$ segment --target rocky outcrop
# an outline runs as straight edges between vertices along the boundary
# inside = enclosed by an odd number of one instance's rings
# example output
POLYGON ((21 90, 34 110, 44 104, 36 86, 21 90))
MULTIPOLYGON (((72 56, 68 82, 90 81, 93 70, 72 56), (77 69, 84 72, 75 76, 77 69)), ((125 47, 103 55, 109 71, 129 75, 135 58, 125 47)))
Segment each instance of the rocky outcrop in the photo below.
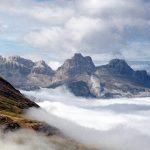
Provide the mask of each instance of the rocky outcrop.
POLYGON ((117 74, 124 76, 132 76, 132 75, 134 72, 134 70, 129 66, 125 60, 117 59, 113 59, 113 61, 112 59, 106 67, 109 71, 110 69, 110 73, 112 73, 116 75, 117 74))
POLYGON ((143 70, 138 70, 134 72, 133 77, 136 82, 143 84, 143 86, 145 86, 150 87, 150 77, 147 73, 147 71, 143 70))
POLYGON ((50 76, 54 75, 54 71, 43 61, 37 61, 39 62, 35 62, 35 63, 31 70, 31 73, 36 74, 46 75, 50 76))
POLYGON ((16 87, 19 88, 30 90, 31 89, 36 89, 40 86, 44 86, 44 84, 40 84, 43 82, 43 79, 46 80, 44 83, 47 83, 52 75, 54 74, 54 72, 44 61, 34 62, 30 60, 17 56, 13 56, 8 58, 3 58, 1 55, 0 57, 0 75, 7 80, 16 87))
POLYGON ((91 93, 89 88, 86 82, 82 81, 74 81, 76 82, 71 82, 67 84, 67 86, 70 90, 70 91, 76 95, 76 96, 80 96, 88 98, 93 97, 95 97, 95 95, 91 93))
POLYGON ((64 80, 72 78, 74 78, 74 77, 85 73, 90 74, 94 73, 96 69, 96 68, 91 58, 92 57, 86 56, 88 57, 84 57, 80 54, 76 53, 71 59, 66 60, 62 66, 57 70, 55 75, 53 79, 55 81, 60 80, 64 80))
POLYGON ((137 84, 142 85, 140 86, 150 87, 150 77, 147 73, 147 71, 143 70, 139 70, 135 71, 129 66, 125 60, 117 59, 113 59, 113 61, 112 59, 108 65, 100 66, 101 67, 97 67, 97 72, 95 73, 99 75, 102 74, 108 75, 110 74, 115 77, 119 77, 123 79, 125 79, 137 84))
POLYGON ((52 83, 49 87, 56 87, 62 85, 66 85, 70 90, 72 92, 77 96, 90 97, 104 98, 125 97, 147 96, 150 95, 150 77, 147 73, 146 71, 135 71, 129 66, 125 60, 118 59, 114 59, 112 60, 106 65, 95 67, 90 57, 84 57, 80 54, 75 54, 73 58, 68 60, 60 67, 56 73, 55 77, 53 78, 52 83))

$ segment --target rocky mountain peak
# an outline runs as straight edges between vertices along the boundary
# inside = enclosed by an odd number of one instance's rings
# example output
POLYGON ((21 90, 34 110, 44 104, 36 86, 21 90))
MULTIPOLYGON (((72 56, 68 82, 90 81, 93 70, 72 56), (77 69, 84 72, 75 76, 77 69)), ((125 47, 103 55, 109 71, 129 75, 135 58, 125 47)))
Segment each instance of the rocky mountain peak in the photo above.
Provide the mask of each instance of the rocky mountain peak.
POLYGON ((84 62, 89 63, 93 65, 94 65, 94 64, 90 56, 85 56, 85 57, 80 53, 75 53, 74 56, 69 60, 76 62, 76 63, 80 63, 81 66, 83 64, 81 64, 84 60, 84 62))
POLYGON ((31 60, 23 58, 19 56, 11 56, 6 60, 10 62, 15 62, 28 68, 30 68, 34 66, 34 62, 31 61, 31 60))
POLYGON ((84 73, 92 74, 96 69, 96 68, 91 58, 92 57, 87 56, 89 57, 85 57, 83 56, 79 53, 75 53, 73 57, 70 59, 66 60, 64 64, 58 69, 58 73, 60 73, 61 71, 61 73, 69 76, 72 77, 76 75, 78 75, 84 73))
POLYGON ((42 60, 37 62, 36 62, 34 67, 32 68, 31 72, 34 73, 39 74, 50 75, 50 76, 54 74, 54 71, 45 63, 46 62, 42 60))
POLYGON ((49 66, 45 63, 46 62, 42 60, 37 62, 36 61, 35 66, 43 67, 47 66, 49 66))
POLYGON ((13 85, 18 88, 27 89, 33 89, 33 88, 37 89, 37 85, 41 84, 41 86, 44 85, 40 83, 43 83, 48 82, 50 77, 54 75, 55 72, 47 65, 44 61, 34 62, 31 60, 23 58, 19 56, 13 56, 6 58, 1 56, 0 59, 0 75, 13 85), (44 81, 46 82, 43 82, 44 81))
POLYGON ((82 54, 80 53, 75 53, 73 57, 71 58, 77 58, 75 59, 83 58, 82 54))
POLYGON ((127 63, 125 60, 119 59, 114 59, 110 61, 108 65, 108 68, 113 70, 114 72, 115 73, 125 75, 132 75, 134 71, 127 63))
POLYGON ((122 66, 126 67, 130 67, 129 66, 125 60, 119 59, 112 59, 109 63, 109 67, 113 68, 117 68, 122 66))

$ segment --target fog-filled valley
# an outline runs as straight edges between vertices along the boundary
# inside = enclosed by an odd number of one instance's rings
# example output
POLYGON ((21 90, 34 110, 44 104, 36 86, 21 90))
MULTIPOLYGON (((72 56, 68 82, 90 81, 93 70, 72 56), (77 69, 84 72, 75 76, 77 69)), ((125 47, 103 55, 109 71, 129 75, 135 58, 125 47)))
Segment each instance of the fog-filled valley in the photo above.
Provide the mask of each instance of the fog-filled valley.
POLYGON ((77 97, 72 94, 64 87, 60 87, 55 89, 41 89, 37 91, 20 91, 27 96, 32 100, 38 103, 43 109, 31 109, 26 112, 26 116, 40 121, 44 121, 49 124, 56 127, 62 131, 65 135, 70 137, 75 140, 88 146, 94 147, 101 150, 149 150, 150 144, 150 125, 149 127, 150 120, 150 101, 149 103, 150 98, 133 98, 111 99, 88 99, 77 97))

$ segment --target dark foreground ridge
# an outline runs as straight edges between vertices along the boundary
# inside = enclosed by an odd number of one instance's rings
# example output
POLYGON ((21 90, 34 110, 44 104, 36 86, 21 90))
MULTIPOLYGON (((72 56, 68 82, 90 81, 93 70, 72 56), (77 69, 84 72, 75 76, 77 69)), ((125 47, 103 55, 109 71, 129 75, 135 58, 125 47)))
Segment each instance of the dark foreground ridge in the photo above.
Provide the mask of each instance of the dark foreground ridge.
POLYGON ((22 115, 24 110, 28 109, 32 107, 39 108, 39 106, 25 97, 9 83, 0 77, 0 124, 1 128, 4 132, 5 131, 13 130, 11 131, 21 128, 35 129, 34 130, 46 133, 47 135, 56 134, 54 133, 58 131, 54 128, 49 126, 44 123, 39 122, 34 120, 31 120, 26 118, 22 115))

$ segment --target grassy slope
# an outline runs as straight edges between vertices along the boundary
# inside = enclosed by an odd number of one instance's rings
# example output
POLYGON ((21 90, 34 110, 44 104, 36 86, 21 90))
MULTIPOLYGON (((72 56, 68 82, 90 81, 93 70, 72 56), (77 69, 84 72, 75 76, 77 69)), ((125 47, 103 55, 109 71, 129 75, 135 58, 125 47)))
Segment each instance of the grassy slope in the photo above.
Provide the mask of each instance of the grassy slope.
POLYGON ((52 127, 47 125, 44 123, 29 119, 24 117, 22 114, 25 108, 26 109, 27 109, 31 107, 39 107, 38 105, 26 98, 18 91, 6 81, 1 78, 0 79, 0 126, 4 131, 11 130, 15 130, 19 128, 24 128, 33 129, 37 131, 40 131, 48 135, 52 135, 48 137, 50 145, 53 144, 55 145, 55 149, 58 150, 92 150, 94 149, 89 149, 82 145, 59 134, 60 132, 56 129, 52 127))
MULTIPOLYGON (((18 125, 18 127, 25 128, 31 128, 36 129, 38 125, 39 126, 43 124, 42 123, 32 120, 30 120, 26 118, 22 115, 23 110, 28 107, 28 105, 20 103, 21 102, 17 102, 9 98, 2 96, 0 96, 0 121, 1 125, 3 125, 7 126, 11 124, 13 125, 14 124, 18 125)), ((10 128, 11 130, 11 127, 10 128)), ((12 128, 13 130, 13 127, 12 128)))
POLYGON ((26 98, 17 90, 10 84, 6 81, 1 78, 0 79, 0 121, 1 125, 9 126, 11 130, 11 125, 12 127, 12 129, 17 127, 28 128, 35 128, 36 126, 41 124, 41 123, 36 121, 30 120, 26 118, 25 119, 22 115, 23 110, 32 107, 39 107, 33 102, 32 102, 26 98))

